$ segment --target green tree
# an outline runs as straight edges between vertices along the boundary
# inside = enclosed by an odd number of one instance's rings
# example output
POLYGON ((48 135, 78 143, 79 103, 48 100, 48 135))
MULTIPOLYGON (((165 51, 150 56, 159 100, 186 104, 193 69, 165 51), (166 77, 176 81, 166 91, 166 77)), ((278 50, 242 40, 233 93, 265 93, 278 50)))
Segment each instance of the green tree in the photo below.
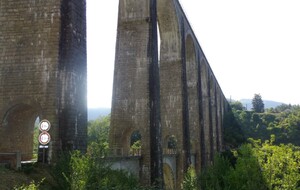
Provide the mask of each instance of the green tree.
POLYGON ((258 161, 264 178, 269 189, 299 189, 300 175, 299 168, 300 152, 299 147, 290 144, 286 145, 281 144, 278 146, 273 144, 275 141, 275 135, 271 135, 271 139, 266 141, 263 143, 250 139, 253 147, 253 150, 258 161))
POLYGON ((234 102, 230 102, 230 105, 233 110, 241 110, 241 111, 246 109, 244 108, 243 104, 239 101, 232 101, 234 102))
POLYGON ((207 167, 202 170, 198 178, 201 189, 210 190, 266 190, 267 188, 265 181, 261 172, 260 166, 258 161, 253 152, 251 145, 247 144, 243 144, 235 153, 236 161, 233 166, 228 158, 223 155, 217 155, 215 156, 213 165, 207 167))
POLYGON ((224 180, 227 188, 224 189, 226 189, 250 190, 265 190, 267 189, 263 176, 261 172, 260 166, 257 160, 257 159, 253 153, 253 151, 252 147, 248 144, 244 144, 238 149, 237 154, 238 154, 237 159, 236 165, 232 168, 224 180))
POLYGON ((235 116, 232 110, 229 110, 224 116, 224 125, 223 123, 224 129, 224 138, 225 146, 230 147, 237 147, 244 142, 245 142, 244 134, 243 133, 240 125, 237 121, 235 116))
POLYGON ((279 112, 277 113, 287 111, 291 109, 292 109, 292 105, 290 104, 282 104, 280 105, 275 108, 276 112, 279 112))
POLYGON ((103 157, 107 154, 108 148, 109 129, 110 123, 110 114, 109 116, 101 117, 98 118, 98 119, 91 121, 88 122, 88 153, 95 156, 99 157, 103 157))
POLYGON ((199 189, 196 187, 198 186, 197 181, 197 177, 195 169, 193 167, 189 167, 187 173, 185 175, 183 183, 181 185, 181 189, 186 190, 195 190, 199 189))
POLYGON ((262 98, 260 94, 254 94, 254 98, 252 99, 252 103, 253 109, 252 107, 253 111, 254 111, 258 113, 263 113, 264 111, 264 104, 262 98))

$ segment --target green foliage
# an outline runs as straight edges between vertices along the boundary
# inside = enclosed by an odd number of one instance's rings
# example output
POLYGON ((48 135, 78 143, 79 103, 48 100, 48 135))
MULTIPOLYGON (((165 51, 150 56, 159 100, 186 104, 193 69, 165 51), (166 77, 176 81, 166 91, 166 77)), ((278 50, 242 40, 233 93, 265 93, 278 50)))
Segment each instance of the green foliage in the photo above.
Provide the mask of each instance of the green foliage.
POLYGON ((245 139, 240 125, 237 121, 233 112, 231 110, 227 112, 224 117, 224 141, 227 147, 237 147, 244 142, 245 142, 245 139))
MULTIPOLYGON (((98 187, 100 187, 104 189, 120 189, 129 190, 136 189, 140 189, 139 184, 138 186, 138 181, 135 177, 128 173, 124 171, 119 171, 109 170, 107 174, 101 180, 98 187)), ((93 187, 91 188, 87 188, 89 189, 93 189, 93 187)))
POLYGON ((238 152, 237 162, 234 168, 232 168, 226 177, 225 185, 226 184, 228 185, 224 186, 228 189, 250 190, 262 190, 267 189, 262 175, 261 173, 259 164, 256 157, 254 156, 250 145, 243 145, 238 149, 237 154, 238 152))
POLYGON ((264 104, 262 98, 260 94, 254 94, 254 98, 252 100, 253 111, 257 112, 258 113, 263 113, 264 111, 264 104))
POLYGON ((59 159, 52 169, 51 172, 52 177, 54 178, 57 184, 57 189, 62 189, 66 190, 70 189, 70 184, 68 180, 67 180, 68 178, 71 174, 71 165, 70 167, 71 154, 65 152, 60 154, 60 158, 59 159))
POLYGON ((255 154, 258 159, 262 172, 264 178, 269 189, 279 190, 280 189, 296 189, 300 188, 299 184, 300 180, 299 162, 300 158, 300 148, 290 144, 286 145, 282 144, 278 146, 273 144, 275 140, 275 135, 272 135, 270 140, 266 141, 262 144, 260 141, 256 141, 251 140, 255 154))
POLYGON ((138 131, 134 131, 131 136, 130 140, 130 144, 131 146, 138 141, 140 141, 142 137, 141 136, 140 132, 138 131))
POLYGON ((38 151, 39 142, 38 141, 38 137, 40 132, 39 130, 38 123, 35 123, 34 129, 33 132, 33 159, 37 159, 38 151))
POLYGON ((177 140, 175 136, 173 135, 172 135, 168 138, 167 145, 168 149, 176 149, 177 147, 177 140))
POLYGON ((263 189, 281 190, 300 189, 300 168, 299 164, 300 158, 300 140, 299 136, 300 132, 300 106, 282 105, 264 113, 260 113, 253 111, 247 111, 239 109, 232 109, 233 112, 226 115, 224 121, 225 127, 225 134, 224 135, 225 141, 235 144, 238 134, 244 134, 246 138, 250 138, 249 140, 250 144, 243 145, 235 151, 235 159, 227 157, 219 156, 215 157, 214 165, 209 167, 202 171, 199 177, 201 189, 263 189), (242 132, 233 131, 238 124, 242 132))
MULTIPOLYGON (((108 139, 110 120, 110 116, 103 117, 88 123, 88 151, 85 155, 77 151, 69 153, 61 154, 61 158, 53 169, 52 174, 58 184, 57 189, 74 190, 72 189, 81 190, 98 189, 113 190, 117 189, 132 190, 142 189, 147 190, 147 188, 140 187, 136 178, 130 174, 124 171, 116 171, 111 169, 104 159, 107 154, 108 146, 108 139)), ((132 148, 137 149, 140 147, 140 141, 137 141, 132 148)))
POLYGON ((284 104, 277 106, 274 111, 275 112, 279 113, 282 112, 286 112, 287 110, 287 112, 292 109, 292 105, 290 104, 284 104))
POLYGON ((210 190, 221 190, 226 189, 225 185, 228 174, 231 171, 232 167, 229 160, 227 158, 220 155, 216 155, 214 158, 214 163, 212 166, 205 168, 204 169, 200 174, 198 179, 201 189, 210 190))
POLYGON ((300 155, 300 147, 295 146, 290 144, 286 145, 274 145, 275 141, 275 135, 272 135, 270 139, 265 141, 263 144, 261 140, 249 139, 250 144, 245 144, 235 151, 235 155, 237 159, 236 164, 231 165, 229 160, 225 157, 221 156, 216 156, 213 165, 202 171, 199 177, 201 189, 227 190, 231 189, 252 190, 252 189, 259 190, 263 190, 267 189, 274 190, 281 190, 300 189, 300 169, 299 165, 300 155))
POLYGON ((246 109, 244 108, 243 104, 239 101, 232 101, 234 102, 230 102, 230 105, 233 110, 241 110, 241 111, 246 109))
POLYGON ((140 153, 141 148, 142 146, 141 139, 141 135, 139 131, 134 131, 131 136, 130 143, 131 144, 130 149, 130 153, 133 155, 139 155, 140 153))
POLYGON ((236 154, 237 158, 236 164, 232 165, 228 158, 219 155, 215 157, 213 165, 207 168, 199 176, 201 189, 216 190, 230 190, 234 189, 245 190, 254 190, 252 189, 262 190, 266 189, 266 185, 265 185, 263 177, 260 171, 260 168, 257 160, 255 156, 253 155, 251 147, 248 145, 242 145, 238 150, 236 154))
POLYGON ((141 140, 137 140, 137 141, 133 143, 133 144, 130 148, 130 152, 135 155, 137 154, 138 156, 140 149, 141 151, 141 148, 142 144, 141 146, 141 140))
POLYGON ((109 146, 108 143, 109 134, 110 118, 110 114, 109 116, 101 117, 96 120, 88 122, 88 153, 93 156, 101 157, 105 157, 107 155, 109 146))
POLYGON ((187 173, 185 175, 183 183, 181 185, 181 189, 186 190, 197 190, 198 187, 197 182, 197 177, 195 169, 193 167, 189 167, 187 173))
POLYGON ((55 174, 54 176, 57 181, 59 185, 56 189, 62 189, 71 190, 76 189, 80 190, 99 189, 108 189, 106 190, 121 189, 127 190, 136 189, 140 189, 138 181, 135 177, 128 173, 124 171, 117 171, 110 169, 109 165, 105 164, 104 159, 92 157, 88 154, 83 154, 77 151, 75 151, 67 155, 62 157, 60 162, 55 168, 55 174))
POLYGON ((44 180, 44 179, 38 183, 37 184, 33 181, 28 185, 23 185, 18 187, 14 187, 14 190, 38 190, 41 184, 44 180))
POLYGON ((85 188, 87 185, 88 180, 89 176, 91 160, 88 156, 82 154, 78 151, 74 151, 71 155, 70 162, 70 168, 71 172, 70 172, 69 176, 64 175, 64 176, 70 185, 70 189, 85 189, 85 188))
MULTIPOLYGON (((297 137, 300 132, 300 111, 299 106, 288 106, 290 111, 286 111, 279 113, 272 113, 268 112, 264 113, 259 113, 251 112, 247 111, 233 110, 235 118, 237 119, 237 123, 241 126, 242 132, 246 138, 250 138, 261 139, 264 141, 269 139, 270 135, 275 134, 277 139, 276 142, 278 144, 283 143, 288 144, 286 143, 291 143, 295 145, 300 146, 300 138, 297 137)), ((276 108, 273 110, 277 110, 277 106, 276 108)))

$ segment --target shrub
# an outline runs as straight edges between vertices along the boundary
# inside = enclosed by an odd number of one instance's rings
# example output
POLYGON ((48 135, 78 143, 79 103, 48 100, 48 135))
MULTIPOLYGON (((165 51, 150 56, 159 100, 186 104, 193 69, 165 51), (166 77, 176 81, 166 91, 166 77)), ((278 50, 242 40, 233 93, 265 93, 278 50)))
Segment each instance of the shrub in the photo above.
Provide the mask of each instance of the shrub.
POLYGON ((184 180, 181 186, 182 189, 185 190, 196 190, 197 188, 197 176, 194 168, 193 167, 189 167, 187 173, 185 175, 184 180))
POLYGON ((221 190, 225 189, 225 181, 229 171, 232 169, 230 162, 228 159, 220 155, 216 155, 214 158, 214 163, 213 165, 206 168, 200 173, 199 178, 199 186, 202 188, 200 189, 211 190, 221 190))
POLYGON ((243 145, 237 150, 238 155, 237 160, 235 167, 230 169, 225 178, 225 189, 251 190, 255 189, 256 190, 262 190, 267 189, 265 182, 261 173, 260 166, 257 159, 253 154, 251 146, 246 144, 247 145, 243 145))
POLYGON ((235 162, 230 162, 228 158, 220 155, 216 155, 214 160, 214 164, 208 167, 203 171, 201 173, 199 177, 201 189, 210 190, 230 190, 234 189, 245 190, 262 190, 267 189, 262 175, 260 169, 260 167, 256 158, 253 154, 252 150, 250 145, 242 145, 236 153, 236 164, 234 165, 231 164, 235 162))

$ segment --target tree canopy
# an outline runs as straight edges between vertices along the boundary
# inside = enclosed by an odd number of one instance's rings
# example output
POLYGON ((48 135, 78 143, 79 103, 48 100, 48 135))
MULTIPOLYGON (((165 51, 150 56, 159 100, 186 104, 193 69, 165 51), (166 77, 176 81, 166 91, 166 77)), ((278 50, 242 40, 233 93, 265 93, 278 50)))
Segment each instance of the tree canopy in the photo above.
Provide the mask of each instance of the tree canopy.
POLYGON ((260 94, 254 94, 254 98, 252 99, 252 103, 253 109, 252 107, 253 111, 254 111, 258 113, 263 113, 264 111, 264 104, 262 98, 260 94))

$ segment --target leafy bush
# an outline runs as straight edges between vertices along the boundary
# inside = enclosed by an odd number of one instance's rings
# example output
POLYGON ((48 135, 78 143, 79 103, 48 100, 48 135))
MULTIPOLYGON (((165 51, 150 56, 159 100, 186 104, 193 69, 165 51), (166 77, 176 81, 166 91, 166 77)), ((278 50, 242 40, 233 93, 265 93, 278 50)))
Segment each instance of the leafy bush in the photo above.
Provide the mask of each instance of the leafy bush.
POLYGON ((62 154, 60 161, 56 165, 53 171, 53 175, 58 183, 59 185, 58 189, 71 190, 75 189, 78 190, 101 189, 109 190, 118 189, 130 190, 147 189, 140 187, 136 178, 127 172, 123 171, 116 171, 111 169, 109 165, 105 163, 104 158, 107 154, 108 146, 108 136, 110 120, 110 116, 102 117, 94 121, 89 122, 88 127, 88 150, 86 154, 83 154, 77 151, 72 152, 70 153, 62 154))
POLYGON ((61 161, 57 164, 53 171, 53 175, 59 186, 58 189, 72 190, 74 189, 78 190, 101 189, 108 189, 106 190, 115 189, 122 189, 126 190, 137 189, 141 189, 136 178, 132 175, 124 171, 118 171, 110 169, 109 165, 105 164, 104 160, 101 158, 90 157, 92 156, 88 154, 83 154, 78 151, 74 151, 61 157, 61 161))
POLYGON ((199 177, 201 189, 210 190, 230 190, 234 189, 245 190, 262 190, 267 189, 261 173, 259 165, 255 156, 253 155, 252 150, 250 145, 242 145, 236 153, 237 158, 236 163, 234 166, 231 163, 228 158, 219 155, 215 156, 214 163, 212 166, 210 166, 203 171, 201 173, 199 177))
POLYGON ((206 168, 200 173, 199 178, 199 184, 201 188, 201 189, 210 190, 221 190, 225 189, 226 176, 228 176, 228 171, 229 173, 232 168, 232 167, 228 159, 220 155, 216 155, 214 158, 214 163, 213 165, 206 168))
POLYGON ((254 147, 253 149, 257 158, 258 158, 259 164, 261 168, 263 177, 267 184, 269 189, 279 190, 280 189, 295 189, 299 188, 300 176, 299 166, 300 156, 300 148, 290 144, 288 145, 284 145, 282 144, 278 146, 274 145, 273 144, 275 140, 275 136, 273 135, 270 140, 260 144, 252 140, 252 143, 254 147))
POLYGON ((252 149, 250 145, 245 144, 240 147, 237 152, 238 156, 237 157, 237 162, 234 168, 230 168, 230 170, 227 174, 225 178, 225 189, 229 189, 250 190, 262 190, 267 189, 266 186, 265 182, 260 169, 260 166, 257 159, 253 154, 252 149))
POLYGON ((66 152, 60 154, 60 157, 58 161, 54 166, 51 171, 51 174, 53 178, 54 178, 56 182, 58 187, 57 189, 62 189, 66 190, 70 189, 70 183, 67 181, 66 176, 70 176, 71 170, 70 164, 71 154, 66 152))
POLYGON ((300 157, 300 147, 289 144, 290 145, 274 145, 275 139, 275 135, 272 135, 271 138, 263 143, 259 138, 259 140, 249 139, 250 143, 242 145, 235 153, 237 159, 235 165, 231 165, 231 162, 226 158, 222 156, 215 156, 214 165, 211 166, 202 171, 199 177, 201 189, 227 190, 231 189, 248 190, 263 190, 267 189, 280 190, 300 189, 300 169, 299 165, 300 157))
POLYGON ((198 188, 197 185, 197 177, 195 169, 193 167, 189 167, 187 172, 184 178, 184 180, 181 186, 182 189, 185 190, 196 190, 198 188))
POLYGON ((110 114, 109 116, 101 117, 93 121, 89 121, 88 124, 88 153, 93 156, 102 157, 103 157, 107 156, 108 148, 109 148, 108 143, 109 130, 110 122, 110 114))

